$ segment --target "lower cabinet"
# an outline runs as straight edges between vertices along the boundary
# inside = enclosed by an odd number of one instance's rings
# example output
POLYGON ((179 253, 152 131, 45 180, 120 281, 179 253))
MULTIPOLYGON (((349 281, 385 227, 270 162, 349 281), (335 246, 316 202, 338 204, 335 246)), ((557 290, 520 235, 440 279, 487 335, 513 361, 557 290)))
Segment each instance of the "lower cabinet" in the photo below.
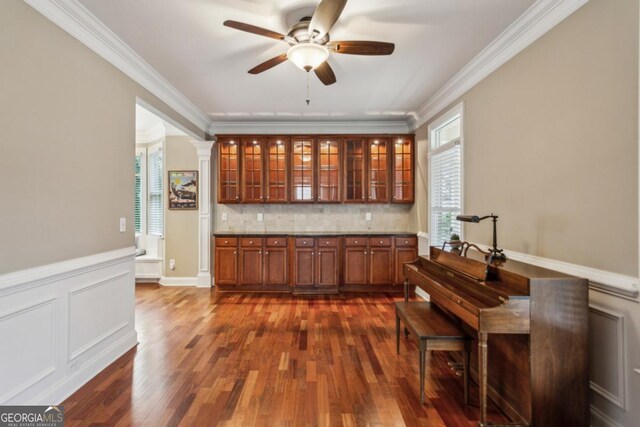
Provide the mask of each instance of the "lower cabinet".
POLYGON ((403 263, 415 260, 417 256, 417 239, 415 235, 345 236, 281 236, 216 236, 214 242, 214 282, 222 290, 318 292, 334 292, 340 289, 349 290, 399 290, 404 281, 402 271, 403 263))
POLYGON ((292 281, 291 285, 297 290, 308 289, 322 289, 330 287, 337 287, 339 283, 339 274, 340 270, 339 257, 339 238, 335 237, 295 237, 291 239, 293 248, 292 253, 292 281))

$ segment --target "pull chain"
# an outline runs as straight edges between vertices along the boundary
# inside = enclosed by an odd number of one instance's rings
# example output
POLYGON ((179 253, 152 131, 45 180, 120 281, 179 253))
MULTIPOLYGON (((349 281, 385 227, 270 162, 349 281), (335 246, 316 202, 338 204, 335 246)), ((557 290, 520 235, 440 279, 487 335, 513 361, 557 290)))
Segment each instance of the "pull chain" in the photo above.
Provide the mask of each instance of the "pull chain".
POLYGON ((309 71, 307 71, 307 95, 306 102, 309 107, 310 104, 310 99, 309 78, 309 71))

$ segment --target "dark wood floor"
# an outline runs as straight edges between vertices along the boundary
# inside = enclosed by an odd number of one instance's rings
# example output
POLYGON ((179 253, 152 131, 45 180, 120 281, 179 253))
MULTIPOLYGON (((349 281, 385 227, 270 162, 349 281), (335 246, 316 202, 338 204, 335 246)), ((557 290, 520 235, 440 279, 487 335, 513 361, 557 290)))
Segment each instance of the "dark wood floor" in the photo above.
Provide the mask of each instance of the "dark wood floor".
MULTIPOLYGON (((414 341, 403 339, 400 357, 395 353, 395 321, 393 303, 399 297, 373 294, 314 297, 296 297, 288 295, 263 295, 219 294, 208 290, 189 288, 166 288, 155 285, 137 285, 136 325, 140 345, 119 359, 64 402, 67 425, 144 425, 307 426, 423 425, 432 426, 475 426, 478 416, 476 387, 471 388, 472 405, 464 406, 462 380, 449 369, 446 354, 439 352, 427 357, 427 401, 423 407, 418 400, 418 355, 414 341)), ((504 417, 492 410, 491 419, 504 422, 504 417)))

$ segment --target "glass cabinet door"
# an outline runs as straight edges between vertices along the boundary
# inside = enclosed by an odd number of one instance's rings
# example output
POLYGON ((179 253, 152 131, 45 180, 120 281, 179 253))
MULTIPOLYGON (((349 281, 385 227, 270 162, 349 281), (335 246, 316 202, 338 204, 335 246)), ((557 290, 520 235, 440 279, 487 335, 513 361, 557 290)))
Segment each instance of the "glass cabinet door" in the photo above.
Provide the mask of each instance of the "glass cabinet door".
POLYGON ((340 191, 341 187, 340 183, 341 179, 340 174, 340 159, 342 141, 336 137, 331 139, 319 139, 318 144, 318 202, 331 202, 335 203, 340 202, 340 191))
POLYGON ((287 192, 288 183, 287 172, 288 139, 284 138, 270 138, 267 142, 265 183, 266 193, 266 203, 282 203, 288 201, 287 192))
POLYGON ((383 203, 389 201, 389 191, 388 162, 390 147, 390 141, 386 138, 370 138, 368 146, 369 153, 368 158, 369 169, 368 180, 368 201, 374 203, 380 202, 383 203))
POLYGON ((291 192, 290 196, 292 202, 312 202, 315 200, 314 187, 314 157, 313 140, 310 138, 294 138, 291 142, 292 159, 291 164, 291 192))
POLYGON ((366 147, 364 138, 346 138, 344 144, 345 150, 344 183, 344 202, 365 202, 366 195, 365 192, 365 149, 366 147))
POLYGON ((258 138, 247 138, 242 140, 242 160, 243 164, 242 173, 242 188, 243 202, 250 203, 259 203, 263 201, 263 141, 258 138))
POLYGON ((239 140, 235 138, 223 138, 218 140, 218 180, 219 184, 218 189, 218 203, 238 203, 240 200, 240 173, 239 164, 240 160, 239 153, 239 140))
POLYGON ((414 200, 414 188, 413 147, 414 143, 412 138, 407 137, 405 138, 398 138, 394 141, 393 148, 393 162, 392 166, 393 182, 393 203, 412 203, 414 200))

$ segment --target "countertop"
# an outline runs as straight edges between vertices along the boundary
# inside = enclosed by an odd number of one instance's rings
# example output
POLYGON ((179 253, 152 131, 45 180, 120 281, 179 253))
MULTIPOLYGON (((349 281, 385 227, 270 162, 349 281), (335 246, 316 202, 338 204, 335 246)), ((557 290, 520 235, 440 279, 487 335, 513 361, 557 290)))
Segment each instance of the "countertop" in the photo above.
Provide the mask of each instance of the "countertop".
POLYGON ((273 236, 337 236, 335 237, 344 236, 396 236, 400 235, 404 236, 409 235, 413 236, 418 234, 414 232, 400 231, 381 232, 369 231, 341 232, 314 231, 294 232, 291 231, 287 232, 250 232, 244 231, 232 232, 226 231, 224 232, 213 232, 211 236, 226 237, 259 236, 266 236, 264 237, 273 236))

